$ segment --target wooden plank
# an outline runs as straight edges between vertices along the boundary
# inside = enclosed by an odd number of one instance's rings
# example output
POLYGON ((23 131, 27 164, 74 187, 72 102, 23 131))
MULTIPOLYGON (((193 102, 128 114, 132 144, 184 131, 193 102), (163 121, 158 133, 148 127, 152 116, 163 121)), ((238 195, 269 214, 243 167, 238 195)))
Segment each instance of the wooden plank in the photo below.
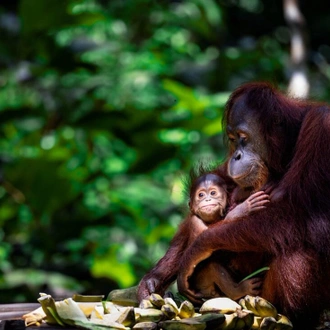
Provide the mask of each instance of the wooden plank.
POLYGON ((0 304, 0 320, 15 319, 20 319, 23 315, 33 311, 41 306, 39 303, 19 303, 17 304, 0 304))
POLYGON ((43 324, 40 326, 34 326, 26 327, 23 319, 22 318, 23 315, 33 311, 42 306, 38 303, 18 303, 14 304, 0 304, 0 330, 36 330, 40 329, 51 330, 72 330, 72 327, 64 327, 53 325, 43 324))
POLYGON ((7 311, 27 310, 31 310, 31 311, 41 306, 40 303, 13 303, 11 304, 0 304, 0 312, 7 311))
POLYGON ((33 326, 25 327, 24 321, 22 320, 3 320, 5 321, 0 321, 0 330, 50 330, 72 330, 75 328, 69 327, 64 327, 52 325, 43 324, 40 326, 33 326))

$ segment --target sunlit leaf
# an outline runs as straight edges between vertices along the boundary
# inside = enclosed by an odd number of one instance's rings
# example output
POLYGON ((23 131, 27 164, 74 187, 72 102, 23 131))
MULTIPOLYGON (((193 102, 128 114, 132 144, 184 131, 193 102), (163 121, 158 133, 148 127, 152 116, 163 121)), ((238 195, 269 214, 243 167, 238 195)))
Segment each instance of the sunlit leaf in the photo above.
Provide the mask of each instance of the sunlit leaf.
POLYGON ((112 279, 116 281, 119 285, 119 286, 123 288, 131 286, 136 282, 136 278, 133 274, 131 266, 126 262, 120 262, 116 256, 116 252, 117 248, 111 249, 105 255, 95 256, 93 264, 91 270, 93 274, 96 278, 101 277, 107 277, 112 279))

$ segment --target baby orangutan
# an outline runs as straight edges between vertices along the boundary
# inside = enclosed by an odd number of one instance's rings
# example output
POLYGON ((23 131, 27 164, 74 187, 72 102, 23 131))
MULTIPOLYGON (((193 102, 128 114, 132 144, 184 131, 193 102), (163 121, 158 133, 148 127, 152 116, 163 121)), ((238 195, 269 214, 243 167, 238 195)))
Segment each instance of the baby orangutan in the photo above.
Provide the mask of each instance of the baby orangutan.
POLYGON ((265 204, 269 203, 269 196, 262 191, 257 192, 248 197, 244 202, 238 205, 226 214, 228 208, 226 184, 222 178, 215 174, 210 173, 201 176, 197 179, 191 188, 189 205, 191 213, 196 216, 206 224, 210 224, 223 219, 227 220, 228 219, 232 220, 246 215, 252 212, 260 210, 265 208, 265 204))
MULTIPOLYGON (((269 196, 262 191, 257 192, 248 197, 246 200, 228 212, 227 194, 226 185, 223 179, 219 176, 215 174, 204 174, 196 180, 191 188, 189 205, 191 212, 191 218, 192 228, 206 228, 216 222, 221 220, 226 221, 234 221, 241 217, 265 208, 267 203, 269 203, 269 196)), ((231 254, 222 252, 221 260, 226 260, 225 267, 211 258, 199 265, 194 274, 190 280, 194 283, 194 288, 198 296, 205 298, 210 298, 218 296, 226 296, 234 300, 236 300, 246 295, 258 295, 262 284, 262 278, 253 278, 237 283, 232 276, 235 266, 231 262, 231 254)), ((208 230, 212 230, 211 226, 208 230)))
MULTIPOLYGON (((227 193, 227 185, 221 175, 210 172, 200 171, 196 176, 193 172, 188 183, 190 212, 181 224, 166 253, 158 262, 143 278, 140 282, 138 290, 138 299, 142 300, 152 293, 164 294, 167 288, 177 277, 180 267, 180 259, 185 250, 190 246, 203 231, 212 229, 212 224, 219 222, 239 221, 239 218, 253 212, 263 209, 269 201, 269 196, 262 191, 257 192, 248 197, 245 201, 229 210, 228 194, 232 197, 235 193, 235 188, 231 182, 227 193)), ((221 252, 221 265, 215 256, 198 265, 193 275, 190 279, 195 292, 202 298, 225 296, 235 300, 248 294, 253 295, 259 294, 262 282, 261 278, 256 278, 238 282, 247 275, 256 270, 250 267, 248 261, 251 256, 244 254, 243 259, 239 256, 225 252, 221 252), (236 269, 244 269, 244 273, 237 273, 236 269), (245 267, 240 267, 242 262, 245 267)))

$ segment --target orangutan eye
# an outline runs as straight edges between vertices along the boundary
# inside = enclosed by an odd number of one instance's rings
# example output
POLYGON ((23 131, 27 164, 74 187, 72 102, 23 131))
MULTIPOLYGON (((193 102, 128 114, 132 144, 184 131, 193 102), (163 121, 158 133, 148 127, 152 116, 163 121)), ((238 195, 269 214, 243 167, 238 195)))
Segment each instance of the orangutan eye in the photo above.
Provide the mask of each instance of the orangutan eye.
POLYGON ((198 198, 203 198, 205 195, 205 193, 201 192, 199 193, 198 194, 198 198))
POLYGON ((248 136, 244 133, 240 133, 239 136, 239 140, 242 142, 246 143, 248 139, 248 136))
POLYGON ((229 136, 228 134, 228 138, 230 142, 235 142, 235 140, 236 140, 234 136, 230 134, 229 136))
POLYGON ((215 190, 211 191, 210 195, 211 194, 213 196, 215 196, 217 192, 215 190))

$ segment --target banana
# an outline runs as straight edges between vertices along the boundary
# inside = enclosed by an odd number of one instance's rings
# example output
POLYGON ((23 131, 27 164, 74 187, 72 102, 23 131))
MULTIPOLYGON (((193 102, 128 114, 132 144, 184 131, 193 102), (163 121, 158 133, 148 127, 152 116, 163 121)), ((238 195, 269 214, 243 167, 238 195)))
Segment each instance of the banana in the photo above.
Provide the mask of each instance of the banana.
POLYGON ((146 309, 150 308, 154 308, 154 306, 151 301, 147 299, 144 299, 140 302, 139 307, 139 308, 146 309))
POLYGON ((117 322, 125 326, 126 327, 132 327, 135 323, 136 322, 135 317, 134 307, 127 307, 122 313, 116 321, 117 322))
POLYGON ((175 320, 171 320, 163 321, 158 324, 159 328, 165 330, 202 330, 206 329, 206 325, 205 323, 201 323, 193 319, 184 319, 179 321, 175 320))
POLYGON ((260 324, 260 329, 263 330, 274 330, 276 328, 277 324, 276 319, 272 317, 264 317, 260 324))
POLYGON ((174 318, 175 318, 178 313, 178 309, 173 307, 172 305, 165 303, 161 308, 161 310, 168 319, 170 320, 174 318))
MULTIPOLYGON (((219 314, 210 313, 206 314, 196 317, 192 318, 187 318, 180 320, 169 320, 158 323, 159 328, 166 330, 193 330, 216 329, 228 329, 221 326, 225 321, 225 315, 219 314)), ((234 329, 233 327, 229 329, 234 329)))
POLYGON ((168 297, 164 299, 164 303, 168 305, 172 306, 175 311, 176 315, 177 314, 179 313, 179 309, 176 303, 172 298, 168 297))
POLYGON ((111 291, 108 295, 107 300, 112 302, 118 305, 125 306, 132 306, 137 307, 139 304, 137 297, 137 292, 138 286, 128 288, 124 289, 118 289, 111 291))
POLYGON ((245 308, 251 311, 256 315, 259 315, 256 308, 255 301, 255 297, 248 295, 247 294, 244 298, 245 304, 245 308))
POLYGON ((245 323, 243 319, 238 318, 236 321, 235 330, 238 330, 245 329, 245 323))
POLYGON ((158 294, 154 293, 152 293, 149 297, 149 299, 152 304, 153 305, 157 308, 161 308, 165 303, 163 298, 158 294))
POLYGON ((225 321, 226 320, 226 316, 224 314, 218 313, 210 313, 202 315, 198 316, 196 316, 192 319, 194 319, 201 323, 206 324, 206 329, 222 329, 222 325, 225 321))
POLYGON ((257 315, 264 317, 271 317, 276 318, 278 313, 277 312, 276 308, 268 301, 258 296, 256 297, 255 298, 255 307, 257 311, 257 315))
POLYGON ((164 319, 164 315, 163 312, 157 309, 146 309, 134 308, 135 316, 137 322, 156 322, 156 323, 164 319))
POLYGON ((254 315, 252 311, 244 309, 245 310, 237 310, 236 313, 238 317, 237 325, 237 329, 243 328, 246 329, 250 329, 254 321, 254 315))
POLYGON ((256 329, 260 329, 260 325, 263 319, 262 317, 258 316, 254 316, 253 324, 251 325, 251 329, 255 330, 256 329))
POLYGON ((246 307, 246 303, 244 298, 241 298, 238 303, 239 303, 240 306, 244 309, 249 309, 246 307))
POLYGON ((215 298, 208 300, 204 302, 200 309, 200 313, 204 314, 205 313, 211 312, 230 313, 236 312, 237 309, 241 310, 242 308, 239 304, 232 300, 226 297, 221 297, 219 298, 215 298))
POLYGON ((285 316, 281 314, 278 314, 277 317, 277 325, 276 329, 281 330, 290 330, 294 327, 293 326, 290 320, 285 316))
POLYGON ((157 330, 157 323, 151 322, 139 322, 141 323, 137 323, 132 329, 147 330, 157 330))
POLYGON ((179 313, 178 315, 182 318, 189 318, 193 316, 195 312, 193 304, 189 301, 186 300, 182 302, 179 308, 179 313))
POLYGON ((224 314, 225 318, 225 320, 222 324, 220 328, 221 330, 225 330, 238 329, 237 326, 238 317, 236 312, 234 313, 228 314, 224 314))

